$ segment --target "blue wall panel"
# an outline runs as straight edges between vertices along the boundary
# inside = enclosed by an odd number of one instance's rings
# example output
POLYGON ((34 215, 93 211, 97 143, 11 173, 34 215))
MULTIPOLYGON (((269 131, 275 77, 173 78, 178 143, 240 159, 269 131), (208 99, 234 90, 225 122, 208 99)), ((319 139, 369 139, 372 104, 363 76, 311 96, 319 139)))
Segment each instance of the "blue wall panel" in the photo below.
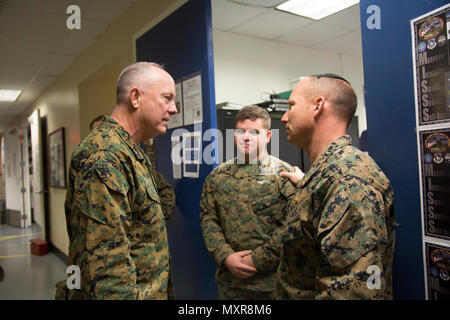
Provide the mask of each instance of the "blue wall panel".
MULTIPOLYGON (((163 64, 172 77, 177 80, 200 71, 202 75, 203 117, 202 131, 217 127, 215 99, 211 15, 211 0, 191 0, 153 28, 136 40, 136 49, 137 61, 151 61, 163 64)), ((217 299, 217 289, 214 281, 215 263, 206 250, 200 228, 199 219, 200 208, 199 203, 203 182, 214 166, 204 164, 200 165, 199 179, 186 178, 174 180, 172 172, 171 149, 171 142, 170 137, 174 128, 164 135, 156 137, 157 170, 163 174, 175 189, 176 195, 176 207, 171 218, 168 223, 169 242, 173 265, 173 277, 177 299, 217 299)), ((190 131, 194 131, 194 125, 183 127, 190 131)), ((203 148, 210 143, 207 141, 203 143, 203 148)))
POLYGON ((399 225, 396 232, 396 245, 394 265, 394 299, 425 299, 425 294, 422 249, 422 235, 417 144, 415 129, 415 113, 412 47, 410 20, 444 5, 449 1, 442 0, 360 0, 365 93, 365 100, 367 119, 369 152, 390 179, 395 193, 396 219, 399 225), (369 16, 366 9, 371 5, 376 5, 380 8, 381 18, 381 29, 367 29, 366 22, 369 16))

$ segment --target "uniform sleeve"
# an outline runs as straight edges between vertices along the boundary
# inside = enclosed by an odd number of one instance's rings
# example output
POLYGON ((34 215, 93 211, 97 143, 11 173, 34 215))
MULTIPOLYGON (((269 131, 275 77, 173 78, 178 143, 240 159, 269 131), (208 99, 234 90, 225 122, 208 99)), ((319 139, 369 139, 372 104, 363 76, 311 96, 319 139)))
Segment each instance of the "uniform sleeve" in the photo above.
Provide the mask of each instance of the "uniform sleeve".
POLYGON ((153 169, 152 170, 152 174, 155 180, 156 185, 160 200, 161 205, 163 212, 165 220, 168 221, 172 214, 176 199, 174 190, 171 186, 164 178, 160 173, 153 169))
POLYGON ((136 284, 136 268, 130 253, 130 242, 127 236, 130 229, 131 217, 130 202, 128 196, 128 182, 118 160, 112 156, 108 159, 96 159, 85 164, 81 174, 75 178, 74 193, 72 200, 71 226, 74 239, 71 245, 74 250, 75 260, 79 265, 81 273, 81 289, 83 296, 89 299, 137 299, 139 294, 136 284))
POLYGON ((206 247, 209 252, 214 258, 218 265, 222 265, 226 258, 235 252, 227 242, 223 233, 220 223, 218 213, 216 210, 216 204, 214 198, 214 190, 208 177, 205 181, 204 184, 200 202, 201 211, 200 220, 201 228, 206 247))
POLYGON ((384 206, 382 196, 373 188, 359 184, 357 190, 353 192, 341 183, 337 183, 330 190, 327 196, 319 224, 317 237, 321 252, 322 260, 317 274, 318 284, 318 293, 315 299, 384 299, 386 287, 382 260, 388 240, 383 210, 384 206))
MULTIPOLYGON (((279 259, 281 248, 281 234, 282 226, 278 226, 273 232, 270 238, 260 246, 254 249, 252 253, 252 259, 255 266, 259 271, 268 272, 276 271, 280 261, 279 259)), ((279 201, 282 203, 281 208, 284 218, 283 225, 287 216, 286 208, 290 199, 295 194, 295 188, 288 178, 279 177, 277 180, 279 193, 279 201)))

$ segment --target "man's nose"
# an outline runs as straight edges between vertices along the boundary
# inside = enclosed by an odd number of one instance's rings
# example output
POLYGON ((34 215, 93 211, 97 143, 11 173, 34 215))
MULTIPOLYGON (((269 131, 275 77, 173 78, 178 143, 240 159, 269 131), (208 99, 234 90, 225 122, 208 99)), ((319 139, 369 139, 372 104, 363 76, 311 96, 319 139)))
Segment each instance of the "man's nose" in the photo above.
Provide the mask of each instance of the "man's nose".
POLYGON ((287 124, 288 120, 288 111, 286 111, 281 119, 281 122, 285 125, 287 124))
POLYGON ((170 103, 168 112, 170 113, 168 114, 176 114, 178 113, 178 109, 176 107, 175 102, 171 102, 173 103, 170 103))

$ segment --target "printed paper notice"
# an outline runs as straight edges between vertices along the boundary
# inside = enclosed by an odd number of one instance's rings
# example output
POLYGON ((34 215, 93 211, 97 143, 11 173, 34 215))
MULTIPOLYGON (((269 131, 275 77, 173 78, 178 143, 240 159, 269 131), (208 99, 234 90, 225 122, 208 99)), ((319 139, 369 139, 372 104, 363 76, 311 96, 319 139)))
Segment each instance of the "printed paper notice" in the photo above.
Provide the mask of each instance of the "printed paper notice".
POLYGON ((184 114, 184 126, 189 125, 203 121, 202 108, 202 95, 201 74, 200 74, 193 77, 183 81, 182 90, 184 114))
POLYGON ((171 154, 173 169, 173 178, 176 179, 181 179, 182 177, 182 170, 181 163, 182 165, 181 148, 181 136, 174 136, 171 138, 172 144, 172 154, 171 154))

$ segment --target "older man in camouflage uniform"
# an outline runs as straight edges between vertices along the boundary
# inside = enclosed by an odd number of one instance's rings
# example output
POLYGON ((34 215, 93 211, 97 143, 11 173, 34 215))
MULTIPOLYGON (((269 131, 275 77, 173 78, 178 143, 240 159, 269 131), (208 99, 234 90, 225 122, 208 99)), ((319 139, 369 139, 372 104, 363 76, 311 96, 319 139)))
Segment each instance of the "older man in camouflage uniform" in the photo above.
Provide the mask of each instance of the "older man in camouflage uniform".
POLYGON ((236 116, 235 142, 238 150, 238 157, 217 167, 205 180, 200 204, 201 208, 201 227, 207 249, 217 262, 216 281, 218 285, 219 299, 272 299, 275 286, 275 274, 279 261, 280 246, 275 235, 277 230, 283 225, 285 218, 285 207, 290 196, 294 193, 295 189, 288 179, 279 176, 279 172, 294 170, 289 164, 267 154, 266 145, 270 140, 270 117, 267 111, 257 106, 249 106, 240 110, 236 116))
POLYGON ((344 78, 331 74, 323 74, 309 77, 299 83, 294 89, 289 100, 290 107, 281 120, 287 128, 289 142, 299 147, 305 148, 311 160, 312 166, 302 179, 288 209, 287 222, 281 233, 282 249, 277 276, 277 298, 286 299, 392 299, 392 266, 394 247, 394 195, 390 182, 373 160, 366 154, 351 146, 351 138, 345 133, 356 109, 356 96, 351 86, 344 78))
POLYGON ((155 183, 156 187, 160 200, 160 202, 166 223, 170 219, 176 202, 176 198, 174 190, 161 173, 158 172, 154 169, 151 170, 155 183))
MULTIPOLYGON (((166 126, 171 114, 178 113, 174 103, 175 93, 174 79, 157 64, 141 62, 131 65, 124 69, 118 78, 117 95, 117 105, 110 117, 104 117, 99 127, 92 131, 74 151, 71 162, 65 206, 67 225, 70 243, 69 248, 69 264, 79 266, 81 273, 81 289, 66 290, 66 297, 70 299, 166 299, 173 295, 170 278, 170 260, 165 222, 154 180, 151 173, 150 161, 138 144, 166 131, 166 126)), ((61 298, 63 286, 59 284, 57 295, 61 298)))
MULTIPOLYGON (((162 174, 158 172, 153 168, 151 170, 155 183, 160 200, 160 202, 163 212, 165 220, 169 220, 172 213, 173 209, 176 200, 175 193, 172 187, 166 180, 162 174)), ((96 129, 102 122, 105 116, 101 114, 92 120, 89 126, 90 130, 96 129)))

